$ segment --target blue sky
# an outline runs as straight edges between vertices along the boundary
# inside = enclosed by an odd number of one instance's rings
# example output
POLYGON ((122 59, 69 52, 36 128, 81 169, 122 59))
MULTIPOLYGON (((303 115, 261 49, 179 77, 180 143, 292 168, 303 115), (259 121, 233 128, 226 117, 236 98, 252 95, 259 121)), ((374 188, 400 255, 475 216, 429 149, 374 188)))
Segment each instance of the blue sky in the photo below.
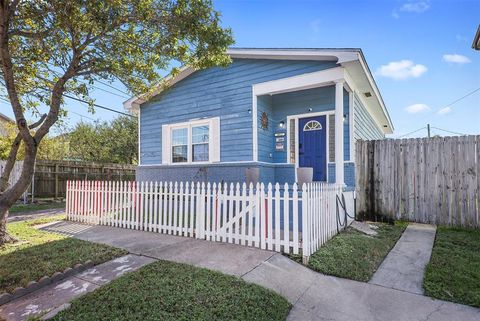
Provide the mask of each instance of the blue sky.
MULTIPOLYGON (((235 47, 357 47, 362 49, 392 118, 396 129, 393 137, 398 137, 422 127, 429 123, 434 127, 467 134, 480 134, 480 90, 466 98, 448 107, 450 103, 480 87, 480 51, 475 51, 470 47, 480 19, 480 0, 464 1, 431 0, 415 1, 358 1, 214 0, 214 7, 222 13, 223 24, 232 28, 236 42, 235 47)), ((107 120, 116 117, 114 113, 99 110, 92 116, 82 104, 73 102, 66 108, 77 113, 69 115, 68 124, 72 125, 80 120, 89 121, 93 119, 107 120)), ((121 111, 124 98, 97 89, 94 94, 98 103, 121 111)), ((11 115, 10 107, 1 101, 0 106, 3 113, 11 115)), ((95 84, 100 88, 125 96, 119 92, 102 84, 95 84)), ((426 131, 422 130, 407 137, 426 136, 426 131)), ((449 135, 433 128, 433 134, 449 135)), ((120 84, 114 84, 116 88, 123 89, 120 84)))

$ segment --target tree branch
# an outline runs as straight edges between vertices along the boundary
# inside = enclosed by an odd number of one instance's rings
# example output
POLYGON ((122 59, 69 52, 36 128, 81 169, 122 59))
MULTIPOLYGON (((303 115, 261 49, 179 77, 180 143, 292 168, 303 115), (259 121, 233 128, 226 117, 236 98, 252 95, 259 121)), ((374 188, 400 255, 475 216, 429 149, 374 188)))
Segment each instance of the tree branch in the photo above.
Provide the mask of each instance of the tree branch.
MULTIPOLYGON (((19 133, 18 133, 13 142, 11 146, 10 152, 8 157, 2 174, 0 178, 0 193, 4 192, 8 187, 8 182, 15 163, 19 147, 22 139, 19 133)), ((36 122, 28 126, 29 129, 33 129, 39 126, 45 119, 47 115, 43 114, 40 119, 36 122)))
POLYGON ((51 31, 51 29, 50 29, 48 30, 47 30, 39 32, 31 32, 20 30, 14 30, 9 33, 9 35, 14 35, 28 38, 35 39, 41 39, 47 36, 51 31))
POLYGON ((19 1, 13 1, 10 6, 6 5, 0 6, 0 55, 1 67, 10 102, 14 113, 19 132, 26 144, 33 144, 33 138, 30 134, 26 122, 23 111, 16 88, 15 79, 13 72, 13 66, 11 56, 9 49, 9 41, 8 30, 10 23, 10 19, 14 12, 19 1))

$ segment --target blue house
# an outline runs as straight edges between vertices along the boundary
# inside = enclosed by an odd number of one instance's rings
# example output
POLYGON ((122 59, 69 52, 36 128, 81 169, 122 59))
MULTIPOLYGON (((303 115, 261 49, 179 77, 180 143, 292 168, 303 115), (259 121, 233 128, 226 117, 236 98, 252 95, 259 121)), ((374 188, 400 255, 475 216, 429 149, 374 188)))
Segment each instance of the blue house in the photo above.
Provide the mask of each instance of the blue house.
POLYGON ((153 95, 134 97, 124 103, 125 108, 137 114, 139 119, 139 165, 137 169, 137 180, 236 182, 244 182, 254 177, 264 183, 292 183, 299 180, 307 168, 314 181, 336 182, 350 186, 354 185, 355 140, 380 139, 393 131, 393 124, 361 50, 357 49, 239 49, 228 50, 233 62, 226 68, 218 67, 202 70, 184 69, 174 78, 169 80, 168 89, 157 88, 153 95))

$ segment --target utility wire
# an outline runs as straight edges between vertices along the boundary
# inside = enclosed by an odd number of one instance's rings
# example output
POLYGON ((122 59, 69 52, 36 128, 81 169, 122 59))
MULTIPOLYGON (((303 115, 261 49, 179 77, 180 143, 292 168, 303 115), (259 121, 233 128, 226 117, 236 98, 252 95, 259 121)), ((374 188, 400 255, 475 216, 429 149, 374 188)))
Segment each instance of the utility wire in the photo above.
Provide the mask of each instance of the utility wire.
MULTIPOLYGON (((132 115, 127 113, 121 112, 117 110, 107 107, 97 104, 93 103, 92 105, 98 108, 99 108, 113 112, 127 116, 134 118, 136 118, 136 117, 132 115)), ((65 94, 63 94, 64 97, 77 101, 87 104, 91 104, 90 103, 82 99, 72 96, 65 94)))
POLYGON ((398 137, 398 139, 401 138, 405 137, 420 131, 426 129, 426 127, 421 127, 423 128, 420 128, 416 130, 405 134, 398 137))
POLYGON ((79 113, 69 110, 68 113, 71 113, 81 117, 84 118, 94 121, 96 121, 99 119, 95 119, 88 116, 83 115, 79 113))
POLYGON ((128 99, 130 97, 123 96, 125 95, 118 94, 114 92, 110 91, 106 89, 100 88, 102 87, 93 86, 94 88, 111 94, 122 98, 124 99, 128 99))
MULTIPOLYGON (((136 118, 136 117, 130 114, 119 111, 108 107, 93 103, 95 104, 92 105, 98 108, 106 110, 120 114, 134 118, 136 118)), ((77 101, 87 104, 91 104, 90 103, 82 99, 72 96, 65 94, 63 94, 64 97, 77 101)), ((1 100, 7 103, 11 103, 9 101, 3 98, 0 98, 0 100, 1 100)), ((42 90, 48 91, 50 91, 46 89, 44 89, 42 90)))
POLYGON ((454 104, 475 93, 475 92, 480 91, 480 87, 476 89, 459 98, 456 100, 441 108, 440 110, 448 107, 454 104))
POLYGON ((131 96, 131 94, 129 94, 129 93, 115 87, 110 84, 107 83, 99 80, 94 80, 97 82, 101 84, 111 88, 118 91, 119 92, 128 96, 131 96))
POLYGON ((440 128, 432 126, 430 127, 441 131, 446 132, 453 134, 464 136, 468 135, 467 134, 456 132, 440 128))

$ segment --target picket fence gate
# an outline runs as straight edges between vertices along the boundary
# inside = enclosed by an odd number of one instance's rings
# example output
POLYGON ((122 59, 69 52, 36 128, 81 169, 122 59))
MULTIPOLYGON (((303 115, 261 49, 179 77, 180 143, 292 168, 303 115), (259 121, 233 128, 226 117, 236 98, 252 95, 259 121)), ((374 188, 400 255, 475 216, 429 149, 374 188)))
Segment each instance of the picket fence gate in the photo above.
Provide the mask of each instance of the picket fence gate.
POLYGON ((352 222, 345 213, 344 206, 351 216, 353 212, 353 192, 343 193, 343 187, 334 184, 318 183, 303 184, 301 191, 297 185, 261 184, 231 184, 176 182, 90 181, 67 181, 66 205, 67 219, 78 222, 139 230, 236 244, 287 253, 299 254, 301 249, 305 260, 324 243, 338 232, 340 227, 352 222), (344 198, 346 204, 341 204, 344 198))

